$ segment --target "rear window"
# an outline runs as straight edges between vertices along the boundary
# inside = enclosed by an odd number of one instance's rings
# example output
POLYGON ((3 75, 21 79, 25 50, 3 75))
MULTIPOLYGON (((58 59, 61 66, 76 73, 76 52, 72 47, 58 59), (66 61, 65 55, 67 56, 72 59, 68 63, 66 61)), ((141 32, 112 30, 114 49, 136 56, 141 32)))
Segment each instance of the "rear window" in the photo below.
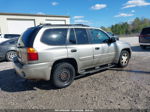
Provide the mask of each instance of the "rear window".
POLYGON ((142 35, 149 34, 150 34, 150 28, 144 28, 141 33, 142 35))
POLYGON ((21 35, 15 34, 5 34, 4 37, 5 38, 11 39, 12 38, 17 38, 21 35))
POLYGON ((45 31, 41 39, 42 42, 49 45, 62 45, 66 44, 67 33, 68 29, 49 29, 45 31))
POLYGON ((22 35, 21 38, 26 48, 27 47, 33 47, 33 42, 35 38, 36 35, 40 29, 39 27, 35 27, 27 29, 22 35))

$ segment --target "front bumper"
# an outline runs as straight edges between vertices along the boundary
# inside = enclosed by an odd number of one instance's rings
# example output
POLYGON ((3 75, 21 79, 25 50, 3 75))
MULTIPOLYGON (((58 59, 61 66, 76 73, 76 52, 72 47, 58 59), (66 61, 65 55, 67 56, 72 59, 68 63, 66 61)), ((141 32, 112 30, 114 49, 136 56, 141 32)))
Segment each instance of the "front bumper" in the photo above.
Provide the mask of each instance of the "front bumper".
POLYGON ((13 65, 17 73, 17 74, 26 79, 41 80, 50 80, 51 71, 51 67, 52 67, 51 63, 46 63, 30 64, 24 64, 20 63, 18 59, 16 58, 14 58, 13 61, 13 65))

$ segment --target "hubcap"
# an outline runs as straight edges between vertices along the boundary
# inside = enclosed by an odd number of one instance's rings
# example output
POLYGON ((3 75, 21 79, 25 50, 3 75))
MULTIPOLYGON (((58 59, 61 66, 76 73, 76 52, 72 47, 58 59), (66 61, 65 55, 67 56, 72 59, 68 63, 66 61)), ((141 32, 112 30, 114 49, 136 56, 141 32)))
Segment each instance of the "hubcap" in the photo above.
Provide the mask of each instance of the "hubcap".
POLYGON ((66 70, 62 71, 63 72, 59 75, 59 79, 63 82, 68 82, 70 78, 70 73, 67 71, 66 70))
POLYGON ((12 51, 10 52, 8 52, 7 57, 9 61, 12 61, 13 58, 17 56, 16 52, 12 51))
POLYGON ((125 53, 122 55, 121 62, 122 65, 127 65, 128 63, 128 54, 126 53, 125 53))

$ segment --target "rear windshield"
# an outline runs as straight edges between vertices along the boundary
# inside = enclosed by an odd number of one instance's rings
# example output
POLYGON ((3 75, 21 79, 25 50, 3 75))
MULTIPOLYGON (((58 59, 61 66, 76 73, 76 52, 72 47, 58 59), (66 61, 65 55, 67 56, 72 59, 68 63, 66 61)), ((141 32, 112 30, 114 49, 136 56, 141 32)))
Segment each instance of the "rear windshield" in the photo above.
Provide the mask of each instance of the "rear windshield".
POLYGON ((4 38, 9 38, 7 39, 12 38, 17 38, 21 35, 15 34, 6 34, 5 33, 4 38))
POLYGON ((150 28, 145 28, 143 29, 141 34, 143 35, 148 34, 150 34, 150 28))
POLYGON ((42 42, 49 45, 65 45, 67 36, 67 29, 61 28, 63 29, 49 29, 45 31, 41 39, 42 42))
POLYGON ((35 27, 27 29, 22 35, 21 38, 26 48, 27 47, 33 47, 33 42, 35 38, 36 35, 40 29, 39 27, 35 27))

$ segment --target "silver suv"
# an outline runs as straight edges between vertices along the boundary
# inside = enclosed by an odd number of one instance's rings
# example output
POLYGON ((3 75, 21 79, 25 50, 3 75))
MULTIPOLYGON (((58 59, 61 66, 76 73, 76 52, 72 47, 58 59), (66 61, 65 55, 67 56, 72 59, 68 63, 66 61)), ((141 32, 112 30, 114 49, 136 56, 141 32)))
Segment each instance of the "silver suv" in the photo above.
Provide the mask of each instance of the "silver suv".
POLYGON ((131 56, 131 49, 129 44, 120 41, 116 41, 114 37, 110 37, 107 33, 100 29, 91 27, 84 25, 52 25, 44 24, 46 25, 41 25, 27 29, 22 35, 19 39, 17 44, 18 50, 18 56, 13 59, 14 66, 18 74, 22 77, 28 79, 47 80, 51 80, 54 86, 59 88, 63 88, 69 86, 73 82, 74 78, 89 73, 93 73, 103 69, 106 69, 115 65, 121 67, 125 67, 127 66, 131 56))

